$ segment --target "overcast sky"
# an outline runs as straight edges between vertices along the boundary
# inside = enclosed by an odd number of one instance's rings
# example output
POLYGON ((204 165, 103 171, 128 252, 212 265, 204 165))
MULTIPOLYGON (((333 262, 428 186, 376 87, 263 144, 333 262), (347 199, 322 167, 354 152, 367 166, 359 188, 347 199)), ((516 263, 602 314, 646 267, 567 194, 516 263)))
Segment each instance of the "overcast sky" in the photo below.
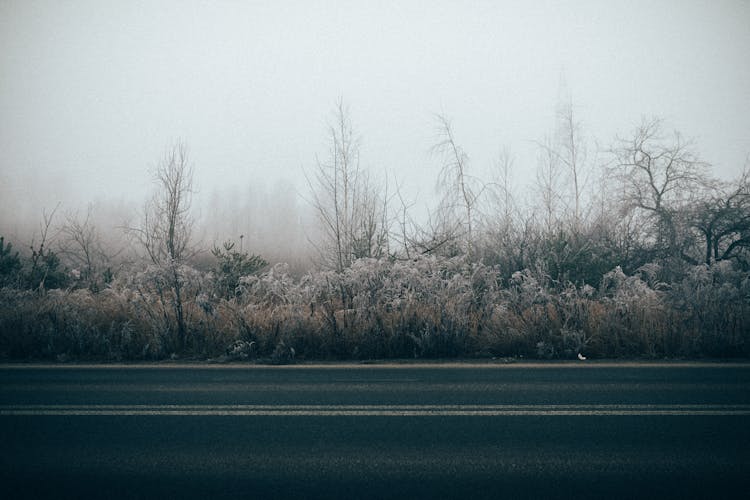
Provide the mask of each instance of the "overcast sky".
POLYGON ((700 153, 725 178, 739 174, 750 151, 750 1, 580 1, 576 2, 430 1, 255 2, 163 1, 0 1, 0 210, 24 213, 61 202, 143 198, 151 187, 149 173, 170 143, 181 138, 189 147, 201 193, 255 182, 270 187, 283 178, 302 188, 302 168, 313 169, 316 154, 325 154, 327 121, 339 96, 345 100, 362 139, 362 162, 374 170, 394 172, 413 192, 431 190, 440 165, 428 152, 435 137, 434 113, 452 116, 456 137, 465 148, 476 171, 485 171, 503 147, 516 156, 516 177, 524 182, 535 167, 534 142, 553 130, 557 97, 567 89, 587 133, 607 145, 617 133, 626 134, 645 116, 663 116, 670 127, 696 139, 700 153))

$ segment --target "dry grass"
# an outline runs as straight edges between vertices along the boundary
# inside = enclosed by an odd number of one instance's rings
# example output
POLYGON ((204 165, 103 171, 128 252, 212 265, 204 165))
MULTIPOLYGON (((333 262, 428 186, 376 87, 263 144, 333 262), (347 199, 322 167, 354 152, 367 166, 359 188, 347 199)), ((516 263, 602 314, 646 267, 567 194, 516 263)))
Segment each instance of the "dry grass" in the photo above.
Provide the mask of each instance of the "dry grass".
POLYGON ((750 353, 750 277, 727 264, 693 267, 676 282, 651 284, 638 275, 627 276, 618 268, 605 275, 598 289, 571 285, 553 287, 531 271, 518 272, 505 281, 496 269, 458 259, 427 257, 410 261, 361 260, 342 273, 314 272, 295 280, 283 266, 275 266, 262 275, 243 278, 236 298, 228 300, 213 292, 212 276, 189 269, 184 271, 185 315, 189 334, 183 351, 175 350, 175 316, 152 271, 132 272, 98 293, 85 290, 22 291, 10 288, 0 289, 0 356, 5 359, 82 360, 140 360, 176 357, 289 362, 296 360, 485 357, 511 357, 574 358, 579 351, 591 358, 645 357, 747 357, 750 353))

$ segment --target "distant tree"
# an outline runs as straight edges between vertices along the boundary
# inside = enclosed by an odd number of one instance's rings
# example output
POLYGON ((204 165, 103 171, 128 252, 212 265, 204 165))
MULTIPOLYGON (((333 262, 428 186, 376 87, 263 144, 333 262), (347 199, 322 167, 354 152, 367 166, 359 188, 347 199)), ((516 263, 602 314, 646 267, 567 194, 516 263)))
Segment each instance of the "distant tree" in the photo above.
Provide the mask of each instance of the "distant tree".
POLYGON ((493 225, 506 231, 512 227, 518 215, 518 209, 516 195, 514 195, 514 187, 512 177, 512 172, 514 165, 514 160, 510 153, 507 149, 502 151, 494 163, 495 176, 494 181, 490 183, 488 193, 490 196, 492 209, 491 207, 490 211, 493 215, 489 218, 495 221, 493 225))
POLYGON ((562 221, 562 207, 564 203, 563 194, 563 169, 558 153, 555 148, 554 141, 548 137, 539 146, 538 151, 536 175, 536 191, 541 200, 542 222, 545 233, 552 234, 561 231, 562 221))
POLYGON ((574 234, 581 233, 584 214, 584 191, 589 176, 588 157, 588 148, 583 134, 581 122, 575 117, 572 100, 568 99, 559 102, 556 111, 557 126, 555 142, 541 145, 550 158, 548 160, 559 166, 559 173, 566 179, 564 191, 569 191, 564 195, 558 195, 564 202, 571 228, 574 234))

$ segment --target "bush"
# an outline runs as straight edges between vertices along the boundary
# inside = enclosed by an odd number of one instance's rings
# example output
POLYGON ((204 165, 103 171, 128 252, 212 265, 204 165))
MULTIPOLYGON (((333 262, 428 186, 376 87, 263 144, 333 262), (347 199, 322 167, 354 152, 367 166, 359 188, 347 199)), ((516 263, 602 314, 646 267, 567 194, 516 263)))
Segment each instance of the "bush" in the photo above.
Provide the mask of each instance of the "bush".
POLYGON ((188 266, 140 266, 124 272, 99 294, 86 289, 25 291, 7 287, 0 290, 0 357, 7 359, 72 359, 137 360, 182 357, 288 363, 302 360, 402 358, 523 357, 574 359, 579 352, 589 357, 656 357, 750 356, 750 276, 728 263, 689 267, 679 281, 664 284, 661 265, 650 264, 627 276, 619 267, 605 274, 597 288, 587 285, 553 283, 543 270, 522 270, 505 279, 499 268, 468 261, 465 257, 422 256, 412 260, 359 259, 342 272, 318 271, 294 279, 286 265, 278 264, 261 273, 240 277, 233 297, 216 296, 216 274, 199 272, 188 266), (180 290, 185 333, 184 343, 178 342, 173 295, 175 276, 180 290))
POLYGON ((235 243, 228 241, 224 243, 222 248, 216 247, 211 252, 217 260, 215 271, 216 278, 215 283, 215 291, 218 296, 225 299, 230 299, 236 296, 238 287, 242 277, 252 275, 267 266, 267 262, 257 255, 240 252, 234 250, 235 243))

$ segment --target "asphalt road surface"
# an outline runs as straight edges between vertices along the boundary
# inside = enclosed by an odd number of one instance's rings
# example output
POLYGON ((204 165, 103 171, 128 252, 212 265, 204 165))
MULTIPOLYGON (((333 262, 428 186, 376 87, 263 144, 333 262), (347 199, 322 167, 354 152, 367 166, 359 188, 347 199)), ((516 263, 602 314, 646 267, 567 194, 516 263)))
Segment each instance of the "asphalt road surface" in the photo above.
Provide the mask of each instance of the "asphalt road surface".
POLYGON ((0 366, 0 498, 561 498, 748 498, 750 494, 750 364, 585 364, 442 365, 369 365, 264 367, 250 366, 0 366))

